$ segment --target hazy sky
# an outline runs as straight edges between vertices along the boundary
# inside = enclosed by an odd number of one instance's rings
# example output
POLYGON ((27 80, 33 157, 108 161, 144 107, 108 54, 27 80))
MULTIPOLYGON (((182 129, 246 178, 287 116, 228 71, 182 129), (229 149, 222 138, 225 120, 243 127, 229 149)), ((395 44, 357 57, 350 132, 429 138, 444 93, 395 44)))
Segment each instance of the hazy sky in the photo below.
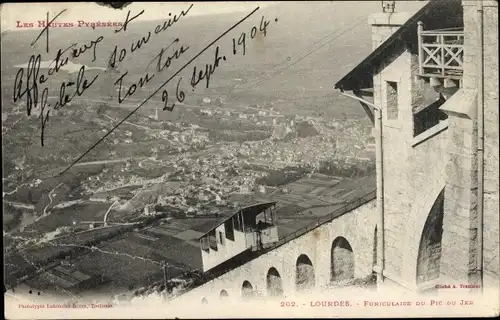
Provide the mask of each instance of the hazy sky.
MULTIPOLYGON (((87 22, 107 21, 116 22, 123 22, 129 10, 131 10, 131 15, 134 15, 145 9, 144 13, 135 20, 167 20, 169 12, 170 13, 179 15, 182 9, 187 9, 191 3, 187 2, 165 2, 161 3, 155 2, 141 2, 131 3, 123 9, 119 10, 97 5, 93 2, 85 2, 83 3, 9 3, 1 5, 1 31, 16 30, 20 30, 16 26, 16 21, 31 22, 38 28, 38 20, 45 20, 47 12, 49 12, 51 19, 62 10, 67 9, 57 20, 59 22, 71 22, 75 23, 79 20, 83 20, 87 22)), ((189 12, 189 16, 236 12, 249 12, 257 6, 263 7, 267 7, 272 5, 277 2, 254 2, 250 1, 242 2, 213 2, 206 1, 202 2, 194 2, 193 8, 189 12)), ((351 1, 347 2, 343 1, 330 1, 335 6, 343 7, 347 6, 356 12, 356 7, 363 6, 372 6, 376 2, 379 7, 381 1, 351 1)), ((407 11, 406 7, 411 7, 411 11, 415 11, 414 7, 421 7, 426 1, 414 1, 396 1, 397 5, 397 11, 407 11)), ((300 11, 296 13, 300 17, 300 11)), ((310 5, 314 5, 312 0, 310 5)), ((346 11, 346 15, 351 14, 346 11)))
MULTIPOLYGON (((16 21, 29 22, 34 22, 37 28, 37 20, 45 20, 47 11, 52 18, 63 9, 68 9, 56 20, 59 22, 75 22, 79 20, 92 21, 110 21, 123 22, 129 10, 131 10, 131 15, 136 14, 145 9, 145 12, 135 20, 160 20, 168 18, 168 13, 179 14, 183 9, 187 9, 191 3, 187 2, 160 3, 154 2, 149 2, 133 3, 120 10, 104 7, 91 2, 81 3, 12 3, 2 4, 1 9, 1 31, 16 30, 16 21)), ((257 2, 195 2, 193 7, 189 12, 189 16, 235 12, 250 11, 257 6, 263 7, 272 5, 272 2, 261 3, 257 2)))

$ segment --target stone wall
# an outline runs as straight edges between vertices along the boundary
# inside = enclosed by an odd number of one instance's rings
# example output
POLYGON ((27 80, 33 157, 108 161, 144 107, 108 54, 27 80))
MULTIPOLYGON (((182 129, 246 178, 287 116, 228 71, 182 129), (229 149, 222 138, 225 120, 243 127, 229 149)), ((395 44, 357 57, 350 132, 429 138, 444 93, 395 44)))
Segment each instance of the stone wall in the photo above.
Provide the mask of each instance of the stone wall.
MULTIPOLYGON (((204 297, 209 301, 219 300, 220 292, 225 289, 230 297, 238 298, 242 297, 242 285, 247 280, 259 296, 273 296, 276 286, 280 288, 285 296, 290 297, 297 293, 296 286, 297 260, 304 254, 311 261, 314 272, 313 276, 316 290, 320 290, 331 282, 331 255, 333 242, 339 237, 345 238, 352 249, 354 254, 354 277, 362 278, 372 274, 372 263, 374 247, 373 238, 376 222, 375 200, 373 200, 300 237, 289 242, 227 273, 172 300, 176 304, 186 301, 192 302, 199 301, 204 297), (272 289, 267 287, 268 279, 272 279, 272 289)), ((300 268, 306 269, 303 264, 300 268)))
MULTIPOLYGON (((442 276, 452 281, 475 282, 475 270, 477 266, 477 160, 477 99, 464 108, 462 115, 470 111, 467 116, 450 116, 450 140, 448 148, 449 162, 447 173, 447 179, 443 244, 443 256, 441 266, 442 276)), ((498 1, 484 1, 484 21, 483 30, 485 67, 484 72, 484 145, 484 248, 483 253, 484 287, 499 287, 499 177, 498 172, 499 160, 498 155, 499 149, 498 84, 498 1)), ((464 67, 463 88, 477 94, 477 62, 477 27, 478 21, 476 1, 463 1, 465 42, 464 47, 464 67)))
POLYGON ((422 85, 419 81, 415 81, 418 69, 418 59, 407 50, 403 48, 394 57, 388 57, 386 64, 379 69, 374 77, 374 102, 376 106, 382 108, 383 128, 383 139, 382 143, 383 153, 384 199, 385 231, 385 266, 384 275, 392 281, 411 290, 417 289, 417 264, 420 244, 425 223, 432 206, 445 185, 446 170, 446 148, 448 137, 447 125, 446 121, 430 129, 421 136, 413 137, 413 107, 416 102, 421 100, 422 85), (399 108, 397 118, 393 119, 387 117, 387 93, 385 87, 387 81, 398 83, 398 104, 399 108))
MULTIPOLYGON (((383 158, 385 237, 385 267, 384 274, 389 280, 412 290, 419 288, 417 281, 417 266, 419 254, 425 257, 425 281, 434 278, 440 269, 440 282, 472 283, 471 273, 475 270, 477 238, 477 134, 474 114, 475 102, 467 98, 473 96, 460 91, 462 99, 449 100, 441 108, 460 112, 413 138, 413 107, 422 100, 422 82, 417 80, 418 58, 402 48, 393 57, 387 57, 385 65, 376 71, 374 78, 374 105, 382 108, 383 120, 383 158), (431 210, 432 205, 443 190, 445 190, 442 229, 442 239, 429 240, 430 235, 423 235, 424 226, 431 210), (388 116, 387 80, 398 84, 398 113, 396 117, 388 116)), ((485 74, 485 178, 484 269, 486 286, 498 286, 499 251, 498 140, 498 18, 496 1, 486 1, 484 10, 485 74)), ((465 44, 463 90, 476 90, 476 67, 475 63, 476 31, 476 1, 464 2, 465 44)), ((374 47, 390 35, 391 30, 374 26, 373 31, 374 47)))
POLYGON ((385 13, 382 12, 373 14, 369 18, 369 24, 372 25, 372 45, 373 51, 382 43, 386 40, 396 31, 411 17, 412 13, 407 12, 403 12, 385 13))
POLYGON ((484 22, 485 72, 484 76, 485 90, 484 102, 485 108, 484 112, 485 124, 485 147, 484 174, 485 178, 484 185, 484 252, 484 283, 486 287, 491 286, 498 288, 500 275, 499 210, 500 205, 499 200, 499 96, 499 66, 498 61, 499 57, 498 46, 498 1, 490 1, 485 3, 484 12, 484 22))
MULTIPOLYGON (((450 138, 447 150, 449 161, 447 165, 447 171, 445 199, 445 209, 443 225, 443 234, 441 270, 443 282, 449 283, 473 283, 474 279, 470 276, 475 270, 477 234, 477 139, 473 120, 450 115, 450 138)), ((470 107, 475 107, 474 101, 470 107)))

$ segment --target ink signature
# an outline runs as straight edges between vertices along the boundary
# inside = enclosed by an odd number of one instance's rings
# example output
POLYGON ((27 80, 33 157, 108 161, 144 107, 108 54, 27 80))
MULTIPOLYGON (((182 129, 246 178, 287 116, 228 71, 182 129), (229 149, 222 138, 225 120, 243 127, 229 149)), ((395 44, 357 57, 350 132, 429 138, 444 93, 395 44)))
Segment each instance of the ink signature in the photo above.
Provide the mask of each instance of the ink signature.
MULTIPOLYGON (((48 80, 48 76, 40 73, 41 55, 39 54, 30 57, 26 71, 26 78, 23 82, 24 74, 24 69, 19 69, 14 80, 14 90, 13 99, 16 103, 19 99, 26 98, 26 111, 28 116, 30 116, 33 108, 40 107, 40 111, 39 116, 41 132, 40 137, 42 146, 44 146, 44 134, 46 125, 50 115, 51 106, 48 102, 48 85, 41 90, 41 95, 39 98, 40 85, 44 84, 48 80)), ((79 70, 76 80, 76 83, 63 81, 60 85, 59 94, 59 99, 52 108, 56 110, 63 107, 72 101, 75 96, 82 96, 87 89, 94 83, 98 76, 97 74, 90 82, 85 78, 85 66, 82 66, 79 70), (73 94, 66 94, 66 89, 72 86, 76 87, 73 94)), ((48 75, 52 75, 53 73, 59 71, 57 61, 54 68, 49 68, 48 75)))

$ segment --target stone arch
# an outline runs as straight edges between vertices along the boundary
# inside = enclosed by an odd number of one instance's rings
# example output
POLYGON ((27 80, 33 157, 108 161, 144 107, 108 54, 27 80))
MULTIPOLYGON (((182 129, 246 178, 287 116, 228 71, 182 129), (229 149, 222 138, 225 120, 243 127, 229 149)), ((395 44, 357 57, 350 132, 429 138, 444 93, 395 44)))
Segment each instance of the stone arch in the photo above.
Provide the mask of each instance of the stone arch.
POLYGON ((223 289, 222 291, 221 289, 220 295, 220 299, 222 300, 226 298, 228 298, 228 296, 229 296, 227 291, 223 289))
POLYGON ((403 257, 404 265, 401 272, 407 276, 409 286, 416 286, 418 255, 422 231, 427 220, 428 215, 435 201, 441 192, 445 187, 445 175, 442 173, 435 179, 438 180, 434 187, 430 186, 429 188, 418 201, 417 205, 411 206, 409 213, 411 215, 405 229, 405 237, 408 244, 408 250, 404 250, 403 257))
POLYGON ((267 291, 269 296, 282 296, 283 294, 283 286, 282 279, 279 273, 276 268, 272 267, 268 270, 268 272, 266 278, 267 287, 267 291))
POLYGON ((254 296, 254 290, 252 285, 249 281, 245 280, 242 285, 242 297, 245 298, 249 298, 254 296))
POLYGON ((424 225, 420 240, 417 258, 416 280, 417 284, 439 278, 441 253, 441 245, 443 230, 444 202, 444 188, 435 200, 424 225))
POLYGON ((338 236, 333 242, 331 249, 331 281, 340 281, 354 278, 354 255, 353 250, 349 242, 343 237, 338 236))
POLYGON ((206 297, 203 297, 201 301, 202 304, 208 304, 208 301, 206 297))
POLYGON ((297 259, 296 264, 296 290, 301 291, 310 289, 314 288, 315 284, 315 279, 314 268, 312 263, 308 256, 302 253, 297 259))

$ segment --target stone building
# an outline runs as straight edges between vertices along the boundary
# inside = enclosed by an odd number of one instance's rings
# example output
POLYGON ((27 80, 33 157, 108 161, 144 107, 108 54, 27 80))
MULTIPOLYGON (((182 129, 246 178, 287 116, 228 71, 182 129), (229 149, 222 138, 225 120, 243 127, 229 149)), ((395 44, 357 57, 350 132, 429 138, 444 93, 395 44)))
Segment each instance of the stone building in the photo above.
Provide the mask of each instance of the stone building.
MULTIPOLYGON (((359 101, 374 125, 376 164, 376 189, 364 196, 356 195, 356 200, 284 237, 270 247, 223 271, 214 273, 200 285, 173 301, 220 303, 222 298, 242 299, 251 291, 266 297, 290 297, 321 290, 338 289, 340 283, 354 283, 376 274, 377 290, 387 288, 420 293, 442 293, 439 285, 468 285, 460 294, 480 288, 479 292, 490 288, 487 298, 498 302, 499 274, 499 194, 498 37, 498 1, 434 0, 428 2, 414 14, 399 12, 381 12, 370 17, 373 35, 373 52, 334 85, 343 95, 359 101)), ((214 253, 218 264, 226 263, 232 259, 224 254, 214 253)), ((499 306, 491 305, 496 314, 499 306)), ((217 234, 212 232, 213 243, 217 234)), ((283 211, 277 211, 278 219, 283 211)))
POLYGON ((334 86, 345 95, 358 100, 374 123, 377 152, 377 263, 375 267, 379 283, 389 283, 418 291, 434 290, 438 285, 469 284, 482 288, 499 288, 499 184, 498 45, 498 1, 439 0, 429 2, 414 15, 398 12, 374 14, 370 19, 372 27, 373 52, 334 86))

